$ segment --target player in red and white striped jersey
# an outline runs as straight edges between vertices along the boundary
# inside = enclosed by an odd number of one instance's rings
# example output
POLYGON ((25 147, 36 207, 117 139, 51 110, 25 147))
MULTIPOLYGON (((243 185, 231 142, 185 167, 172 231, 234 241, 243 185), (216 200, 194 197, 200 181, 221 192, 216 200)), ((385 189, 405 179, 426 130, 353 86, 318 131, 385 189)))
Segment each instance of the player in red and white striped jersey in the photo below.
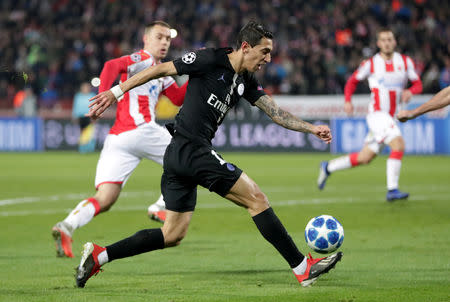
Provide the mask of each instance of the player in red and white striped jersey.
POLYGON ((377 42, 380 52, 362 63, 348 80, 345 87, 345 110, 348 115, 353 115, 353 106, 351 102, 351 97, 359 82, 367 78, 371 92, 371 98, 366 119, 368 124, 369 132, 365 140, 365 144, 360 151, 325 162, 321 162, 318 183, 319 189, 323 189, 329 175, 336 171, 370 163, 386 145, 390 146, 391 152, 387 162, 387 191, 386 200, 391 201, 408 198, 409 194, 398 190, 398 186, 402 160, 405 144, 398 126, 394 118, 399 106, 408 102, 413 94, 422 93, 422 83, 414 68, 414 63, 408 56, 395 52, 396 42, 393 32, 388 29, 381 29, 377 35, 377 42), (406 89, 408 81, 413 85, 406 89))
MULTIPOLYGON (((115 122, 106 139, 97 166, 95 182, 96 194, 92 197, 82 200, 68 216, 53 227, 52 233, 56 242, 57 255, 63 257, 73 257, 71 245, 74 230, 86 224, 98 214, 108 210, 115 203, 123 187, 133 171, 142 159, 146 158, 162 165, 164 152, 172 137, 165 128, 155 123, 155 107, 161 94, 166 95, 177 107, 182 105, 186 91, 187 83, 179 88, 172 77, 164 77, 150 81, 125 93, 118 103, 115 122)), ((153 65, 158 64, 166 57, 171 41, 171 28, 167 23, 160 21, 155 21, 145 28, 143 39, 144 45, 143 49, 130 55, 111 60, 106 62, 100 76, 101 83, 99 89, 99 93, 109 89, 119 75, 121 83, 137 73, 153 65)), ((163 222, 165 218, 165 205, 162 195, 157 202, 149 207, 148 211, 151 218, 163 222)))

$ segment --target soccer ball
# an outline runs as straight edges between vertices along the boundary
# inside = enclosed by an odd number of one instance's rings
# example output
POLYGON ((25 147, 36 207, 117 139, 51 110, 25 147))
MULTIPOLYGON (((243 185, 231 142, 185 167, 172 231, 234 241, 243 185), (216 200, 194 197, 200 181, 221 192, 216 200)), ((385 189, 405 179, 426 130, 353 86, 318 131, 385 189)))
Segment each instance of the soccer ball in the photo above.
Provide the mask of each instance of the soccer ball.
POLYGON ((340 222, 335 218, 329 215, 321 215, 311 219, 306 226, 305 231, 305 239, 309 247, 315 251, 319 253, 330 253, 334 251, 340 247, 344 239, 344 230, 340 222))

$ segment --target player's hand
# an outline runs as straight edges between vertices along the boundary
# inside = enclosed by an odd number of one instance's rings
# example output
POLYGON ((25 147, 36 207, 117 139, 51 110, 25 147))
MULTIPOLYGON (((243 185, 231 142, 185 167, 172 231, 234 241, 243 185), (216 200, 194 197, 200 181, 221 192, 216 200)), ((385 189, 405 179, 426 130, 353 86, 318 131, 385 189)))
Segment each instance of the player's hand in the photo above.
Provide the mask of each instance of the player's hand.
POLYGON ((414 118, 413 114, 411 110, 401 110, 397 115, 397 119, 401 122, 405 122, 409 120, 414 118))
POLYGON ((345 102, 344 105, 344 109, 345 113, 349 116, 352 116, 354 111, 354 108, 352 103, 350 102, 345 102))
POLYGON ((318 137, 320 139, 328 144, 330 143, 332 139, 332 135, 330 130, 328 126, 326 125, 317 125, 319 126, 314 126, 312 133, 318 137))
POLYGON ((111 91, 109 90, 108 90, 98 94, 90 99, 89 109, 89 113, 85 116, 89 117, 94 120, 100 118, 104 111, 117 101, 115 97, 111 91))
POLYGON ((402 91, 401 98, 401 102, 406 103, 408 103, 410 100, 413 94, 412 93, 409 89, 406 89, 402 91))

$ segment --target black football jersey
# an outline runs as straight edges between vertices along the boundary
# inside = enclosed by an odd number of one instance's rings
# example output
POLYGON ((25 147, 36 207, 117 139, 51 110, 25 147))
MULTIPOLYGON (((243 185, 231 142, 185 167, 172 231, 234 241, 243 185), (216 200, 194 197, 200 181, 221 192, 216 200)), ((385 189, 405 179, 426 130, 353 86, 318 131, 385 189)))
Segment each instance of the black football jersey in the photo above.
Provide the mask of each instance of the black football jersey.
POLYGON ((183 135, 193 139, 202 141, 210 144, 218 127, 223 120, 229 109, 236 105, 240 98, 243 98, 253 105, 259 98, 265 94, 261 86, 255 78, 253 73, 245 72, 241 74, 235 73, 227 55, 232 52, 232 48, 226 48, 214 49, 210 48, 196 51, 185 54, 184 56, 173 61, 176 69, 179 75, 185 74, 189 75, 189 81, 183 105, 176 117, 174 129, 183 135))

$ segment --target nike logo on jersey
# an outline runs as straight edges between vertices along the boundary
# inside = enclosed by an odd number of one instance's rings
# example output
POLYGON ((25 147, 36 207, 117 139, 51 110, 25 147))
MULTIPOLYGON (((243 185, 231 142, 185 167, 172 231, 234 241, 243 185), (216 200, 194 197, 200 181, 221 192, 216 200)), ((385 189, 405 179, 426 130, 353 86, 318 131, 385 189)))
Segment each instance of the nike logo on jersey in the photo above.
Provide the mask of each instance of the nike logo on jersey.
POLYGON ((225 83, 226 83, 224 78, 224 74, 222 74, 222 76, 216 80, 221 81, 221 80, 225 83))

